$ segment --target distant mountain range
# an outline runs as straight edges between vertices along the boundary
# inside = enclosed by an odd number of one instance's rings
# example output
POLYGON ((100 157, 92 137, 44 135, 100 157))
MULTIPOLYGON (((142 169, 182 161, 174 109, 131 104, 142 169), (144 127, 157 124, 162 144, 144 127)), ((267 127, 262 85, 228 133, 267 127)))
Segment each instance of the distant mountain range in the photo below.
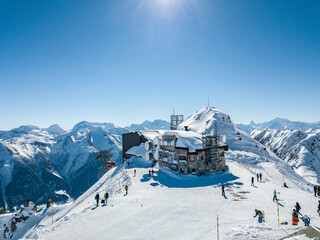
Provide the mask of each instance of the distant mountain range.
MULTIPOLYGON (((162 120, 154 120, 132 125, 125 127, 119 127, 111 123, 102 123, 82 121, 77 124, 69 131, 56 124, 44 129, 30 125, 23 126, 7 131, 0 131, 0 206, 8 209, 21 204, 27 199, 39 204, 45 203, 50 195, 54 201, 65 201, 70 198, 76 198, 83 193, 99 179, 98 173, 102 167, 101 163, 95 161, 98 151, 113 148, 114 159, 121 163, 121 148, 122 134, 133 131, 144 130, 165 130, 170 128, 169 122, 162 120)), ((246 158, 251 158, 255 161, 274 158, 269 153, 269 149, 279 157, 293 167, 296 172, 310 180, 315 181, 317 175, 319 175, 320 141, 319 131, 320 123, 312 123, 294 122, 284 119, 278 118, 271 121, 259 124, 252 122, 248 125, 238 124, 233 124, 229 116, 214 108, 205 108, 190 116, 180 127, 181 131, 188 125, 189 130, 201 133, 210 132, 215 129, 215 123, 218 123, 219 134, 227 135, 227 143, 233 152, 233 157, 237 158, 241 152, 245 152, 249 154, 246 158), (253 131, 252 138, 248 135, 253 131), (298 130, 292 132, 288 129, 298 130), (267 130, 273 128, 276 130, 267 130)))
POLYGON ((56 124, 42 129, 38 127, 29 125, 24 126, 8 131, 0 131, 0 207, 5 207, 10 209, 14 206, 22 204, 24 200, 28 199, 38 204, 46 202, 50 195, 54 201, 64 201, 70 198, 75 198, 79 196, 91 186, 99 179, 98 173, 101 169, 101 163, 95 161, 98 151, 113 148, 114 159, 120 161, 121 151, 121 138, 123 133, 139 130, 169 129, 169 123, 163 120, 156 120, 154 121, 146 121, 141 124, 134 124, 124 128, 115 126, 113 123, 100 123, 83 121, 75 125, 71 131, 62 128, 56 124))
POLYGON ((292 130, 301 130, 307 132, 313 132, 319 129, 320 129, 320 122, 308 123, 307 122, 291 121, 287 119, 279 118, 277 118, 273 119, 273 120, 261 123, 256 123, 252 121, 251 122, 251 123, 247 125, 245 124, 236 124, 245 131, 250 134, 253 130, 262 130, 270 128, 274 129, 283 130, 281 129, 292 130))

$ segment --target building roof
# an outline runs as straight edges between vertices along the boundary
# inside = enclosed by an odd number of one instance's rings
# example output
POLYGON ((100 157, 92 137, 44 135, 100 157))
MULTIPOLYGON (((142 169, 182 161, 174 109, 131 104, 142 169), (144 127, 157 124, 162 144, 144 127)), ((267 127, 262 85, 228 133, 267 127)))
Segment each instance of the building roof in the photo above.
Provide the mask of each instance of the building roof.
POLYGON ((308 238, 313 239, 320 239, 320 230, 318 228, 311 226, 310 226, 303 229, 293 233, 281 239, 282 240, 288 239, 295 236, 299 236, 303 235, 308 238))

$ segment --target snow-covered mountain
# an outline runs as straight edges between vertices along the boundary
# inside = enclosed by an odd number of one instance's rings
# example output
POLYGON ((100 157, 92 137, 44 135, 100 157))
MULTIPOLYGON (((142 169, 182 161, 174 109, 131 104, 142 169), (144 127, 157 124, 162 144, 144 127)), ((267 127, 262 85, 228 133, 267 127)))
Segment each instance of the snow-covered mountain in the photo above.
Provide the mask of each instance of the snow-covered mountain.
MULTIPOLYGON (((221 239, 241 240, 248 239, 279 239, 303 227, 301 221, 299 227, 290 226, 292 206, 298 201, 302 207, 301 213, 309 216, 313 225, 320 225, 320 219, 316 213, 317 199, 313 195, 312 188, 308 182, 294 171, 288 164, 233 123, 228 115, 214 108, 204 108, 192 115, 178 127, 183 131, 187 125, 189 131, 200 133, 218 131, 218 135, 226 135, 229 148, 227 156, 228 171, 217 173, 210 172, 200 177, 189 175, 185 176, 164 167, 155 166, 155 175, 151 177, 147 173, 151 167, 151 163, 142 158, 131 158, 131 166, 121 165, 107 173, 76 200, 60 205, 53 205, 53 225, 50 211, 45 210, 27 220, 24 225, 19 225, 17 232, 13 234, 13 239, 110 239, 210 239, 217 234, 217 214, 219 218, 219 233, 221 239), (101 198, 107 190, 110 196, 107 204, 95 208, 95 194, 99 192, 101 198), (252 218, 255 208, 265 212, 265 223, 259 224, 252 218), (272 200, 274 189, 278 193, 279 202, 279 222, 289 222, 289 225, 278 226, 277 206, 272 200), (257 173, 262 173, 262 182, 255 182, 255 186, 251 186, 251 177, 255 177, 257 173), (221 196, 221 184, 226 185, 226 197, 221 196), (126 196, 124 189, 125 184, 129 186, 129 191, 126 196), (289 188, 283 188, 283 180, 288 184, 289 188), (137 174, 133 175, 134 169, 137 174), (31 223, 36 223, 36 227, 31 223)), ((61 167, 59 174, 63 177, 74 170, 64 165, 73 165, 78 162, 85 162, 92 150, 85 139, 92 138, 92 144, 98 135, 104 143, 110 136, 102 127, 94 127, 88 133, 76 131, 72 134, 68 133, 57 146, 58 151, 70 156, 56 158, 64 160, 60 163, 54 162, 61 167), (75 161, 70 161, 81 146, 85 148, 88 154, 75 161), (64 147, 73 151, 60 151, 64 147)), ((298 132, 291 137, 287 136, 287 141, 297 142, 299 138, 305 137, 304 132, 298 132)), ((7 220, 0 216, 0 226, 7 220)))
POLYGON ((299 130, 285 130, 268 129, 261 131, 255 130, 251 133, 252 137, 271 150, 279 157, 289 164, 294 170, 302 176, 307 179, 311 182, 315 184, 320 182, 320 131, 316 131, 315 133, 307 133, 303 131, 299 130))
POLYGON ((264 130, 269 128, 281 130, 283 129, 288 130, 299 130, 304 131, 313 132, 319 129, 320 129, 320 122, 308 123, 307 122, 291 121, 286 119, 280 118, 275 118, 273 120, 261 123, 256 123, 252 121, 251 122, 251 123, 247 125, 243 124, 238 124, 239 128, 240 127, 248 133, 250 134, 253 130, 264 130))
MULTIPOLYGON (((47 199, 51 195, 54 201, 65 201, 70 197, 75 198, 82 194, 101 177, 97 175, 101 168, 101 163, 94 160, 99 150, 105 150, 113 147, 114 160, 120 160, 121 144, 121 134, 131 131, 130 127, 120 128, 111 123, 93 123, 84 121, 75 125, 71 131, 66 130, 57 125, 53 125, 48 128, 41 128, 29 125, 20 127, 9 131, 0 131, 0 182, 1 186, 0 199, 0 207, 11 208, 27 199, 37 203, 35 204, 44 203, 47 199)), ((149 129, 168 126, 168 122, 157 120, 154 122, 147 121, 138 125, 133 125, 133 129, 149 129)))

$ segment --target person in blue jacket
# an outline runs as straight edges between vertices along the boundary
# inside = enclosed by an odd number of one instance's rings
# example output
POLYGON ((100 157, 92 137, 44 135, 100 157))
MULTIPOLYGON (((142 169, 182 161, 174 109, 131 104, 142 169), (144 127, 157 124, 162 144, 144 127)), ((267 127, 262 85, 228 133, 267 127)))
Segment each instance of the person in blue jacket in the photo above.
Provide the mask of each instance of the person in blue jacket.
POLYGON ((258 217, 258 222, 261 223, 263 222, 263 213, 259 210, 255 209, 256 216, 255 214, 254 219, 257 215, 258 217))
POLYGON ((305 226, 309 226, 310 224, 310 218, 306 215, 304 215, 304 216, 300 218, 303 222, 304 222, 305 226))

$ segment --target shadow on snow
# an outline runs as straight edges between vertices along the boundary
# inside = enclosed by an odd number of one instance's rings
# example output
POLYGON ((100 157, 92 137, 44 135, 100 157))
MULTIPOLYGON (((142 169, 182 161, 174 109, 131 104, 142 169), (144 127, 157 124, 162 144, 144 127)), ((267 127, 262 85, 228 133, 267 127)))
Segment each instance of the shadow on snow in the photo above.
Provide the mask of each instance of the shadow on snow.
MULTIPOLYGON (((208 173, 207 175, 203 176, 185 175, 181 175, 178 173, 169 169, 162 168, 151 178, 155 181, 162 185, 166 186, 170 188, 185 188, 202 187, 216 185, 220 186, 222 184, 226 186, 235 185, 243 185, 243 182, 233 182, 239 178, 228 171, 216 174, 212 173, 208 173)), ((151 183, 150 186, 157 186, 157 183, 151 183)), ((146 181, 144 177, 139 181, 146 181)), ((149 175, 147 180, 150 180, 149 175)))

